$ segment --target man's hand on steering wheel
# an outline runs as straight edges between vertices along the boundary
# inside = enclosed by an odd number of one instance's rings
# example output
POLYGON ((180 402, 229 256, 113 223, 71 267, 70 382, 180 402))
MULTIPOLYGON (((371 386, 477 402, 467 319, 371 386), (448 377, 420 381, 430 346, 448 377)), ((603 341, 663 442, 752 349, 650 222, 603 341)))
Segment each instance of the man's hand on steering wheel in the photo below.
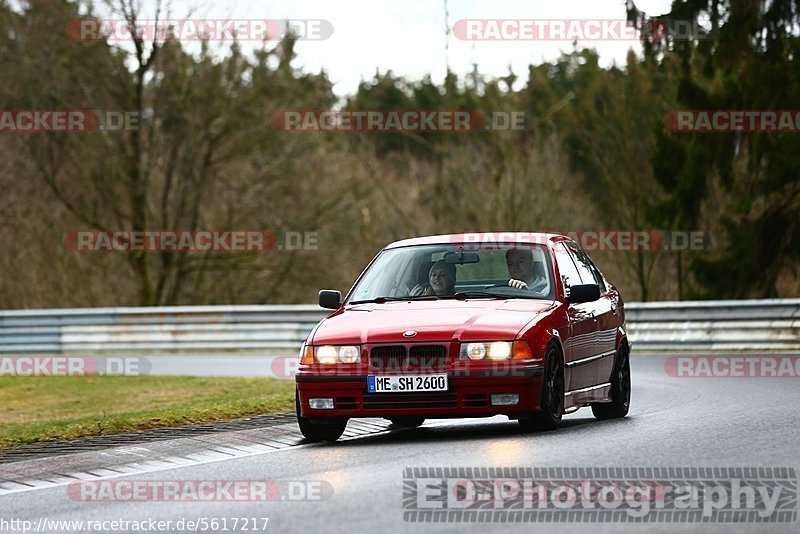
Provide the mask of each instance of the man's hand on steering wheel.
POLYGON ((508 281, 508 286, 518 289, 528 289, 528 287, 527 283, 521 280, 513 279, 513 278, 508 281))

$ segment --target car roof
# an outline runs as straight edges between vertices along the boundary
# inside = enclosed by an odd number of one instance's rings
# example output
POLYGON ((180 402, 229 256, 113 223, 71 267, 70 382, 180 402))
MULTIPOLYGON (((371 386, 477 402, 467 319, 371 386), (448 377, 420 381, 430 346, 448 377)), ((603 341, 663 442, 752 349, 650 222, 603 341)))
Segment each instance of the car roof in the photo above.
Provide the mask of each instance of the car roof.
POLYGON ((387 245, 384 249, 421 245, 478 243, 537 244, 551 243, 559 241, 570 240, 570 238, 561 234, 519 231, 515 232, 506 231, 502 232, 467 232, 455 234, 445 234, 410 238, 396 241, 387 245))

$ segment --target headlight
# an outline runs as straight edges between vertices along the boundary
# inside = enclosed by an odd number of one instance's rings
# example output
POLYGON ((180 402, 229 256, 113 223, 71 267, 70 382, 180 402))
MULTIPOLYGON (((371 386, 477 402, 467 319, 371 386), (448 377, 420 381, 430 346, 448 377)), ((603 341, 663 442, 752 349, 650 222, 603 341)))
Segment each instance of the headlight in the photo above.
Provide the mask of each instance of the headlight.
POLYGON ((314 348, 315 352, 315 362, 322 364, 351 363, 360 363, 360 346, 338 346, 326 345, 320 346, 314 348))
POLYGON ((494 360, 499 360, 508 359, 511 354, 511 343, 504 341, 497 341, 499 342, 494 342, 489 345, 488 354, 489 359, 494 360))
POLYGON ((332 346, 321 346, 316 348, 316 362, 323 364, 332 364, 337 363, 338 359, 338 353, 336 347, 332 346))
POLYGON ((358 346, 340 346, 338 352, 339 360, 344 363, 356 363, 360 361, 360 352, 358 346))
POLYGON ((459 360, 481 360, 485 359, 490 360, 527 359, 532 357, 530 348, 526 342, 522 340, 518 340, 513 342, 505 341, 472 342, 468 343, 461 343, 459 360))
POLYGON ((486 354, 486 347, 484 343, 469 343, 467 344, 461 344, 461 350, 460 359, 480 360, 484 358, 486 354))

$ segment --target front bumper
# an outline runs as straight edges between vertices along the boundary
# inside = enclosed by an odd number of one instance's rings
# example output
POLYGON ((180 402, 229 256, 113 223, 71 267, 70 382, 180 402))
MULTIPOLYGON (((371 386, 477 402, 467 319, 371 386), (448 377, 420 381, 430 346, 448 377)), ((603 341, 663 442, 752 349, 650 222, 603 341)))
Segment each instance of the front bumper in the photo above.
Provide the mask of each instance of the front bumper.
POLYGON ((466 371, 448 372, 448 392, 436 392, 368 393, 367 388, 367 374, 327 374, 299 371, 295 377, 299 395, 301 416, 311 419, 369 417, 393 417, 412 416, 430 418, 469 417, 486 417, 496 415, 518 416, 540 410, 540 405, 543 377, 543 368, 531 366, 514 368, 513 372, 501 374, 489 370, 473 369, 466 371), (515 405, 497 406, 491 404, 491 394, 519 394, 519 400, 515 405), (309 398, 334 398, 334 409, 312 409, 309 405, 309 398))

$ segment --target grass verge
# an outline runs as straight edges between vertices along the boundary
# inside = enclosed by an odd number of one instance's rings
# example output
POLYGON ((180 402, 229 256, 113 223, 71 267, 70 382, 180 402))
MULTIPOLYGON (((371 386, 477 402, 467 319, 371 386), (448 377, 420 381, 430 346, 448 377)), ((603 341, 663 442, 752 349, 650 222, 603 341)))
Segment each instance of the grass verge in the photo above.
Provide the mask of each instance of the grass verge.
POLYGON ((60 441, 78 437, 104 435, 185 424, 212 422, 250 415, 281 412, 294 409, 294 381, 265 378, 240 378, 144 376, 70 376, 66 377, 0 377, 0 449, 44 441, 60 441))

